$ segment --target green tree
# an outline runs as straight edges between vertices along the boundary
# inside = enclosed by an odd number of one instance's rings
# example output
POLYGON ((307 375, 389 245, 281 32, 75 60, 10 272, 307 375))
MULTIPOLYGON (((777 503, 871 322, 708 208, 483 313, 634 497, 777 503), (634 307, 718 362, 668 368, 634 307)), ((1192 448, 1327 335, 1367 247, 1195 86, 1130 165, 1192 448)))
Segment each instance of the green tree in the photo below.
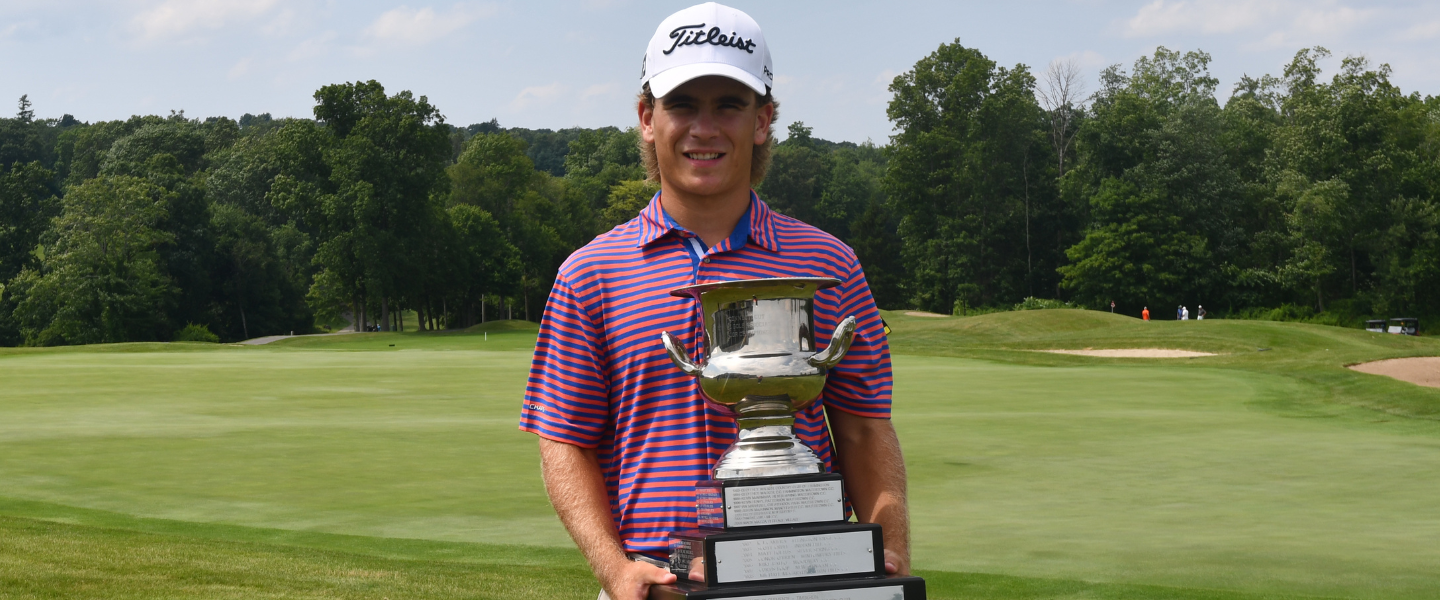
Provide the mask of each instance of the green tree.
POLYGON ((380 309, 379 322, 388 329, 390 304, 415 282, 414 277, 425 265, 414 259, 435 224, 438 204, 442 202, 450 184, 445 171, 451 153, 447 127, 438 110, 423 96, 417 98, 407 90, 390 97, 377 81, 328 85, 316 92, 315 117, 329 128, 337 141, 324 154, 334 192, 322 199, 320 215, 325 231, 315 258, 325 275, 324 293, 311 296, 331 303, 349 297, 353 312, 361 322, 367 321, 365 308, 373 299, 380 309))
POLYGON ((166 315, 174 331, 187 323, 211 323, 211 301, 215 291, 211 275, 214 261, 214 240, 210 226, 211 221, 204 188, 205 134, 197 124, 178 114, 162 122, 142 125, 133 132, 115 141, 106 152, 100 166, 100 175, 141 177, 166 190, 163 221, 158 226, 168 234, 168 241, 158 248, 162 270, 178 292, 166 315))
POLYGON ((172 238, 162 229, 168 192, 162 187, 134 176, 100 176, 70 190, 63 200, 63 210, 57 220, 38 269, 25 269, 15 278, 13 286, 21 297, 15 313, 27 345, 81 344, 166 339, 173 330, 165 316, 177 290, 165 274, 158 249, 172 238))
POLYGON ((611 187, 607 199, 607 204, 601 216, 601 224, 607 229, 612 229, 635 218, 651 201, 660 188, 657 184, 644 180, 621 181, 611 187))
POLYGON ((1064 289, 1075 290, 1082 301, 1106 306, 1112 300, 1136 314, 1141 305, 1163 305, 1200 297, 1225 299, 1230 283, 1224 276, 1242 269, 1252 235, 1242 227, 1247 207, 1241 185, 1223 147, 1225 118, 1214 96, 1217 81, 1208 73, 1209 55, 1198 51, 1182 53, 1159 47, 1152 56, 1139 58, 1128 74, 1117 65, 1102 72, 1102 84, 1077 135, 1078 162, 1068 175, 1070 194, 1084 200, 1089 220, 1083 239, 1066 252, 1073 264, 1061 268, 1064 289), (1144 260, 1120 271, 1106 272, 1132 260, 1144 260))
POLYGON ((58 200, 50 194, 48 184, 53 176, 52 172, 44 168, 37 161, 26 164, 16 164, 10 169, 0 169, 0 282, 7 281, 19 273, 23 268, 37 266, 35 250, 41 236, 49 227, 51 218, 57 215, 59 205, 58 200))
POLYGON ((890 87, 894 95, 887 111, 898 132, 893 138, 886 181, 889 197, 900 220, 899 233, 903 241, 903 257, 909 269, 908 294, 914 306, 949 313, 955 304, 981 305, 1016 302, 1027 294, 1028 272, 1024 243, 1027 194, 1042 183, 1028 176, 1035 165, 1051 163, 1043 136, 1048 124, 1034 97, 1034 79, 1023 64, 1010 69, 999 67, 977 50, 962 46, 958 41, 942 46, 895 80, 890 87))
POLYGON ((1066 252, 1072 263, 1060 267, 1064 287, 1073 291, 1080 303, 1097 307, 1124 300, 1144 305, 1162 306, 1183 303, 1188 287, 1208 260, 1205 237, 1185 232, 1180 216, 1164 211, 1165 205, 1158 191, 1142 189, 1124 179, 1110 178, 1101 183, 1100 189, 1090 200, 1094 223, 1084 238, 1066 252))
POLYGON ((830 160, 829 152, 816 148, 810 128, 798 121, 789 125, 787 139, 775 146, 772 155, 772 162, 764 180, 757 191, 774 210, 834 233, 819 217, 822 196, 827 187, 833 169, 830 160))

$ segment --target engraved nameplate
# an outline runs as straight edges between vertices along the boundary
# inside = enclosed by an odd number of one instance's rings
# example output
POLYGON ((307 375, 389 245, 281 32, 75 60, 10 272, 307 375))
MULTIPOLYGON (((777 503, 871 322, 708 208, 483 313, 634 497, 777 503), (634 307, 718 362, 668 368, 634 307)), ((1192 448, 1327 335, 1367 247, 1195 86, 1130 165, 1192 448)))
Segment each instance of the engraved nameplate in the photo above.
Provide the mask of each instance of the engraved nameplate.
POLYGON ((870 575, 876 571, 872 531, 867 530, 841 533, 763 538, 716 542, 714 548, 716 583, 723 583, 865 573, 870 575))
POLYGON ((737 597, 731 600, 905 600, 904 590, 902 586, 886 586, 863 588, 776 594, 757 596, 751 596, 737 597))
POLYGON ((726 524, 730 527, 747 527, 841 521, 845 519, 841 480, 800 483, 725 487, 726 524))

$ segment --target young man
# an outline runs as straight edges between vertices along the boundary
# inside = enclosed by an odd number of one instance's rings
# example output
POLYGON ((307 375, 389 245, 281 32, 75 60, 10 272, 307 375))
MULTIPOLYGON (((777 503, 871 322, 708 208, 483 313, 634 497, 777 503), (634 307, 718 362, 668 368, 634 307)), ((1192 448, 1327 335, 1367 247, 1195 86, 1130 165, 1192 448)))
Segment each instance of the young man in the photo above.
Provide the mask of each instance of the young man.
POLYGON ((843 283, 815 296, 816 339, 826 339, 842 319, 853 314, 859 321, 854 341, 842 364, 831 370, 822 398, 796 416, 795 432, 833 469, 845 474, 848 499, 858 520, 884 526, 886 570, 907 575, 909 568, 905 470, 898 441, 889 420, 891 381, 889 354, 882 323, 854 253, 829 234, 771 211, 750 189, 765 175, 775 114, 770 56, 758 25, 745 13, 712 2, 680 11, 662 22, 647 48, 637 109, 645 164, 662 189, 640 215, 575 252, 561 268, 546 308, 522 409, 520 429, 539 435, 543 477, 553 506, 603 586, 602 599, 642 600, 650 585, 674 582, 666 566, 669 532, 696 526, 694 488, 736 438, 735 421, 703 403, 696 380, 672 365, 658 337, 666 329, 699 356, 704 335, 696 301, 669 296, 669 290, 699 282, 772 277, 834 277, 843 283))

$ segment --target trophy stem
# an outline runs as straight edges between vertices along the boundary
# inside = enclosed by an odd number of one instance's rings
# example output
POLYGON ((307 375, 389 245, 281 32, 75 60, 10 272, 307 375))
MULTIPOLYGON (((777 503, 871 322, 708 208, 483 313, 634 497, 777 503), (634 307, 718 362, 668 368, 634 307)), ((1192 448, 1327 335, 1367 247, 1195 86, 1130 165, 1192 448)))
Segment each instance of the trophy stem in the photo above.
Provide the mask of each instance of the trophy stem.
POLYGON ((739 430, 738 441, 723 454, 712 473, 717 480, 823 473, 823 464, 817 454, 793 434, 794 414, 790 409, 788 396, 750 396, 741 401, 735 408, 739 430))

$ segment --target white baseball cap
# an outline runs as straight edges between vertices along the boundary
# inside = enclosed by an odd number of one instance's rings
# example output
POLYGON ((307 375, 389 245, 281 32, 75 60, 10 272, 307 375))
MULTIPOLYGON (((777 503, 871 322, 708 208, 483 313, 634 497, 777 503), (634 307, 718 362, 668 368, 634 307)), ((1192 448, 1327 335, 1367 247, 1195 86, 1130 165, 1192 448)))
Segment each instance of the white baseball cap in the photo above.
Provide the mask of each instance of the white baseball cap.
POLYGON ((652 95, 660 99, 684 83, 703 76, 716 75, 728 77, 744 84, 764 96, 773 85, 771 57, 759 26, 750 16, 742 11, 712 1, 676 12, 663 20, 649 42, 642 66, 641 85, 649 84, 652 95))

